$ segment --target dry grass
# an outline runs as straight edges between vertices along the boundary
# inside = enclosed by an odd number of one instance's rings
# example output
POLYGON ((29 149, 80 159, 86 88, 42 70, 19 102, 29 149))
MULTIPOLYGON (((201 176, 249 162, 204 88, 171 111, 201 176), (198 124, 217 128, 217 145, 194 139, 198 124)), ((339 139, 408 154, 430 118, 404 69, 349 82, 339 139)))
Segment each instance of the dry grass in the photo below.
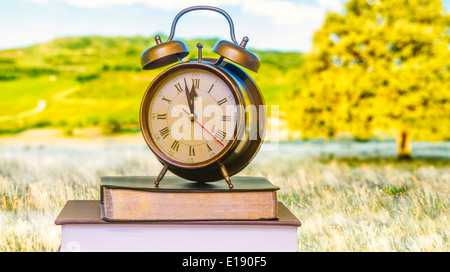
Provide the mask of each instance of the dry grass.
MULTIPOLYGON (((374 159, 369 156, 360 156, 366 151, 351 155, 358 158, 341 158, 348 153, 331 152, 326 145, 313 147, 300 143, 288 143, 273 152, 261 151, 249 167, 242 171, 243 175, 265 176, 280 187, 279 198, 296 214, 303 224, 298 233, 298 251, 450 251, 448 211, 449 207, 450 159, 419 159, 411 161, 398 161, 387 156, 383 159, 374 159)), ((100 146, 74 147, 35 146, 29 147, 0 147, 0 251, 55 251, 59 247, 60 229, 52 223, 66 201, 72 199, 98 199, 99 177, 105 175, 156 175, 161 167, 146 146, 105 144, 100 146)), ((359 146, 353 146, 349 150, 356 150, 359 146)))
POLYGON ((269 175, 270 179, 282 188, 278 197, 300 218, 303 224, 299 231, 298 251, 448 251, 450 247, 448 237, 450 229, 448 219, 450 171, 449 165, 434 165, 427 161, 404 162, 390 161, 359 161, 333 159, 325 162, 315 160, 301 161, 290 166, 295 168, 289 176, 269 175))

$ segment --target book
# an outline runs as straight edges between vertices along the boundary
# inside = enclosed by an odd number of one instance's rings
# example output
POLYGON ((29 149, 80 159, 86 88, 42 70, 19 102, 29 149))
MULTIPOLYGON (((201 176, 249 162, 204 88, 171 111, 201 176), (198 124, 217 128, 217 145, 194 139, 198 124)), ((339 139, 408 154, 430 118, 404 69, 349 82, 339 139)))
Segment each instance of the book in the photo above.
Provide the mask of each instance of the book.
POLYGON ((282 203, 278 203, 279 211, 277 220, 241 220, 171 221, 127 222, 116 222, 106 221, 101 218, 100 201, 96 200, 69 200, 65 205, 56 219, 55 224, 61 226, 61 242, 60 251, 85 251, 89 252, 98 251, 104 252, 108 251, 117 252, 133 251, 182 252, 297 252, 297 232, 302 223, 282 203))
POLYGON ((190 181, 174 176, 165 177, 157 188, 153 183, 156 177, 140 176, 108 176, 101 177, 100 194, 102 216, 103 220, 116 221, 189 220, 272 220, 277 218, 277 193, 278 187, 269 182, 265 177, 233 177, 234 188, 230 190, 226 182, 202 183, 190 181))

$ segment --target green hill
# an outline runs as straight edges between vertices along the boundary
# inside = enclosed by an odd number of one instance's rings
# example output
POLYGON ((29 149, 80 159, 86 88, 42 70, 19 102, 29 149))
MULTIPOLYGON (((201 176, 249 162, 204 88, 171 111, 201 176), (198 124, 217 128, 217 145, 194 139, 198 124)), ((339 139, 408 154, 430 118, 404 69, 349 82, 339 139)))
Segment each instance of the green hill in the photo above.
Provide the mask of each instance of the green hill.
MULTIPOLYGON (((146 49, 155 44, 153 37, 113 37, 90 36, 86 37, 65 37, 24 48, 0 50, 0 133, 11 133, 34 127, 62 127, 70 134, 72 128, 96 125, 103 125, 112 132, 118 128, 138 130, 138 115, 141 98, 147 86, 157 74, 167 67, 152 71, 142 71, 140 65, 140 55, 146 49)), ((293 78, 297 79, 301 78, 302 54, 297 52, 253 51, 261 58, 262 64, 259 74, 249 72, 259 85, 268 104, 279 104, 298 87, 291 83, 293 78)), ((217 39, 197 39, 184 41, 192 53, 188 58, 197 58, 196 42, 204 43, 204 57, 218 58, 211 50, 217 39)))

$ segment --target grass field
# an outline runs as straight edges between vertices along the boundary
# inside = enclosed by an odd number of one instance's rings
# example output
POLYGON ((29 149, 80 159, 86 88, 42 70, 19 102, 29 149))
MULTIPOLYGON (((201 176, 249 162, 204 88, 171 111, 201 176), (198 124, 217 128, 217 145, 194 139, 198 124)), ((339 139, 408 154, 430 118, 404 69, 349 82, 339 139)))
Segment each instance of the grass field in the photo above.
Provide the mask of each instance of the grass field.
MULTIPOLYGON (((110 124, 119 126, 114 133, 138 129, 140 104, 144 93, 154 77, 169 67, 164 67, 154 70, 142 70, 140 64, 141 53, 155 42, 153 37, 111 37, 90 36, 86 37, 71 37, 61 38, 24 48, 0 50, 0 134, 14 134, 29 129, 47 127, 63 129, 67 135, 72 134, 74 129, 92 126, 105 126, 104 134, 110 134, 107 129, 110 124)), ((257 55, 263 60, 263 68, 258 74, 248 71, 263 91, 267 104, 281 104, 300 87, 299 79, 303 60, 300 52, 257 51, 257 55)), ((211 50, 216 41, 215 39, 206 39, 203 58, 219 58, 211 50)), ((196 48, 199 39, 185 41, 190 49, 196 48)), ((183 61, 197 58, 196 50, 183 61)))
MULTIPOLYGON (((247 175, 265 176, 280 187, 279 199, 294 212, 303 224, 298 233, 298 251, 450 251, 449 197, 450 189, 450 143, 413 143, 413 153, 418 159, 407 161, 398 161, 395 157, 395 142, 363 143, 286 142, 281 144, 273 151, 261 150, 251 164, 240 174, 247 175)), ((99 177, 105 175, 156 175, 161 167, 146 146, 136 136, 137 141, 121 145, 110 137, 101 144, 81 145, 18 145, 0 146, 0 251, 57 251, 60 241, 60 228, 54 224, 54 220, 67 200, 78 199, 98 199, 99 177)))

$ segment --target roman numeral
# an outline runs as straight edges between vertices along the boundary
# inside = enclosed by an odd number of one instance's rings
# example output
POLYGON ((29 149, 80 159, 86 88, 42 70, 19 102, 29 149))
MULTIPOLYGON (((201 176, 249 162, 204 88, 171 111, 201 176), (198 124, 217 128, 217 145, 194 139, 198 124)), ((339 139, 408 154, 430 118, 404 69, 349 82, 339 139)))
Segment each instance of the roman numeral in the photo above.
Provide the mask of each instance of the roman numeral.
POLYGON ((218 104, 221 105, 227 102, 228 101, 227 98, 223 98, 222 100, 218 101, 218 104))
POLYGON ((170 105, 171 101, 171 100, 168 99, 163 96, 162 99, 163 100, 169 103, 170 105))
POLYGON ((176 140, 172 143, 171 147, 174 151, 178 151, 180 143, 176 140))
POLYGON ((231 121, 231 116, 223 116, 222 120, 225 121, 231 121))
POLYGON ((192 79, 193 84, 195 88, 199 88, 200 80, 201 79, 192 79))
POLYGON ((226 133, 219 129, 215 134, 215 137, 221 141, 223 141, 225 138, 226 137, 226 133))
POLYGON ((209 93, 210 93, 214 86, 214 84, 212 84, 208 92, 209 93))
POLYGON ((179 93, 182 92, 183 92, 183 90, 180 84, 181 83, 178 83, 174 85, 179 93))
POLYGON ((162 136, 164 140, 167 136, 168 136, 170 132, 168 127, 166 127, 162 129, 161 128, 160 132, 161 138, 162 136))
POLYGON ((212 149, 208 144, 207 142, 206 144, 208 152, 211 152, 212 150, 212 149))
POLYGON ((193 146, 189 146, 189 156, 195 156, 195 150, 193 146))
POLYGON ((167 118, 167 114, 157 114, 157 119, 166 119, 167 118))

